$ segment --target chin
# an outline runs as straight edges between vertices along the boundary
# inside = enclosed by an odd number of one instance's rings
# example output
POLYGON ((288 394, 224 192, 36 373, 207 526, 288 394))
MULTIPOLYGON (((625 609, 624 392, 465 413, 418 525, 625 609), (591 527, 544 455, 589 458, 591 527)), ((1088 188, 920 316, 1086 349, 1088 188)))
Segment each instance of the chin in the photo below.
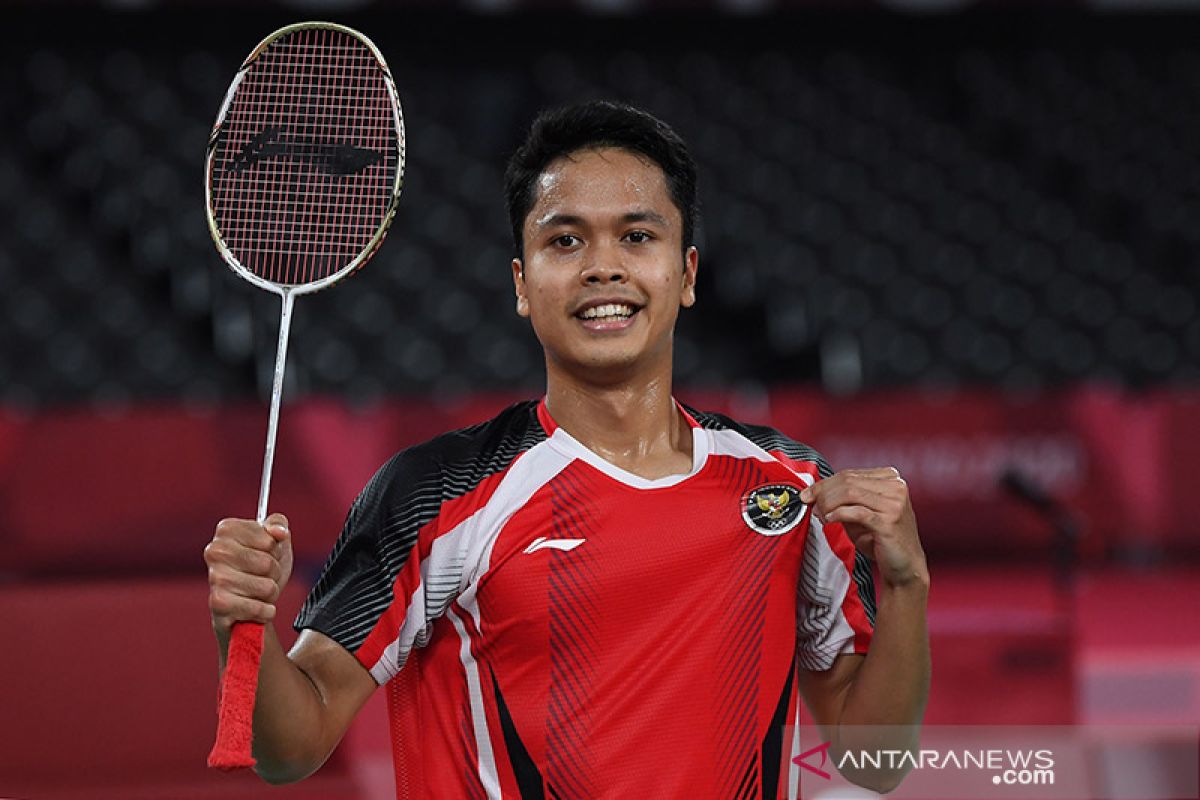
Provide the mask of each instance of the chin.
POLYGON ((637 358, 632 356, 624 357, 609 357, 582 359, 579 363, 581 368, 590 373, 611 375, 628 373, 636 367, 638 362, 637 358))
POLYGON ((610 352, 598 353, 593 351, 571 353, 564 357, 551 357, 547 360, 556 365, 561 371, 588 379, 616 380, 631 374, 639 362, 638 353, 610 352))

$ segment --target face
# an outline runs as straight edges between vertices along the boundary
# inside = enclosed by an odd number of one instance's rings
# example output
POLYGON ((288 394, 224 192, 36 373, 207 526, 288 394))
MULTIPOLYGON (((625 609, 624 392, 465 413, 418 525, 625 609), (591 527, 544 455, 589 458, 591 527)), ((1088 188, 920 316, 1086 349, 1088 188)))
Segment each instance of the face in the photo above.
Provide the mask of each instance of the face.
POLYGON ((524 261, 512 262, 518 314, 529 318, 546 352, 548 369, 583 370, 590 379, 619 378, 639 368, 670 371, 673 329, 680 308, 693 305, 698 254, 694 246, 682 251, 682 214, 672 201, 663 172, 654 162, 622 148, 582 150, 552 162, 535 184, 535 202, 524 223, 524 261))

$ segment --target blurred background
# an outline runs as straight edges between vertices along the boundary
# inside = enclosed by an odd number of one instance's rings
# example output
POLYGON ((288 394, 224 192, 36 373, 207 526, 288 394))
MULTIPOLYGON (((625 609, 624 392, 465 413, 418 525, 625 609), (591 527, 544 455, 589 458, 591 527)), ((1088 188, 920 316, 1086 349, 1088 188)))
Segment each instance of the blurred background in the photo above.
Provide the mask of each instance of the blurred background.
POLYGON ((398 81, 408 132, 408 165, 399 214, 384 247, 368 268, 335 292, 302 298, 295 318, 271 506, 290 515, 300 562, 283 606, 294 613, 360 487, 392 452, 542 392, 540 348, 512 307, 509 236, 501 189, 502 166, 539 108, 595 96, 629 100, 663 117, 689 141, 701 167, 700 302, 681 319, 676 348, 678 398, 779 429, 822 450, 836 468, 896 464, 908 478, 934 574, 930 616, 936 673, 928 720, 937 724, 1192 723, 1200 720, 1200 239, 1200 2, 805 2, 801 0, 475 0, 471 2, 27 2, 0 0, 6 46, 0 54, 0 609, 6 636, 0 651, 0 797, 388 797, 392 790, 385 715, 374 701, 331 762, 310 782, 280 790, 203 769, 215 722, 216 676, 201 552, 219 518, 255 513, 279 303, 234 277, 215 253, 203 220, 205 140, 236 67, 261 37, 287 22, 322 17, 363 29, 382 49, 398 81))

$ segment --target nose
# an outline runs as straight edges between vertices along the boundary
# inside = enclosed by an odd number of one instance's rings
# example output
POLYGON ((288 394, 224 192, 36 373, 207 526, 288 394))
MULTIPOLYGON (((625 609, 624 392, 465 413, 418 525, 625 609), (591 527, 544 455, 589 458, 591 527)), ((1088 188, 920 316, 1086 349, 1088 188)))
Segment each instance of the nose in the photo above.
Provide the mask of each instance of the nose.
POLYGON ((607 283, 621 283, 627 280, 628 272, 623 261, 622 255, 616 246, 607 246, 595 246, 585 264, 580 276, 582 282, 592 285, 607 283))

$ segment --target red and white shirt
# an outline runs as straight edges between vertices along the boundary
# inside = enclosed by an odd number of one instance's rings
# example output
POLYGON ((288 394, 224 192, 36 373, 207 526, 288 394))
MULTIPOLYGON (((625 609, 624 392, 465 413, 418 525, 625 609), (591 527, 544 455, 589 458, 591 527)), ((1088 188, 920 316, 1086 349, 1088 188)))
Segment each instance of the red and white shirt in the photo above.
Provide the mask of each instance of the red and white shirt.
POLYGON ((684 410, 693 435, 693 465, 689 473, 649 481, 608 463, 554 424, 542 402, 514 404, 489 422, 445 435, 395 455, 375 476, 352 507, 345 528, 295 624, 322 632, 345 646, 388 691, 399 798, 795 797, 798 783, 796 667, 824 671, 840 653, 865 653, 873 631, 874 597, 869 565, 837 524, 823 525, 798 498, 800 490, 831 472, 818 453, 766 427, 741 425, 720 415, 684 410))

